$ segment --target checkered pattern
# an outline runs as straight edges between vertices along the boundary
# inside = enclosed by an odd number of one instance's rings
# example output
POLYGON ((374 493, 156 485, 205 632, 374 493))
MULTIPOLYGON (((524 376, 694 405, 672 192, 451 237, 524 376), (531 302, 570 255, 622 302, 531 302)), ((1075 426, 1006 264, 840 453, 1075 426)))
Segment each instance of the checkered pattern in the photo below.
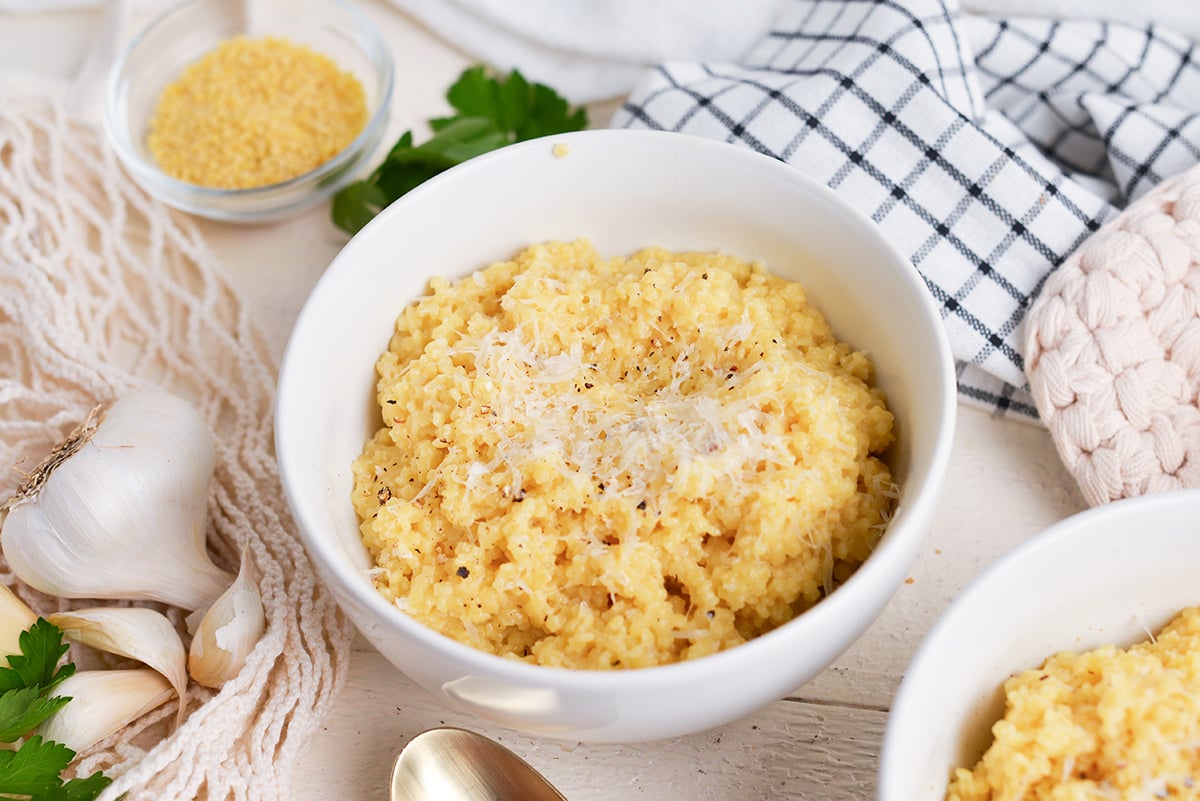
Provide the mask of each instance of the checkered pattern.
POLYGON ((960 395, 965 401, 1024 418, 1037 418, 1023 371, 1021 319, 1049 273, 1128 199, 1200 160, 1200 74, 1188 42, 1166 31, 1092 22, 1004 21, 962 17, 956 8, 938 0, 794 0, 762 42, 740 65, 672 63, 659 67, 634 92, 615 117, 612 125, 674 130, 734 142, 782 160, 829 185, 873 219, 917 267, 940 308, 957 361, 960 395))
POLYGON ((1167 31, 1097 22, 1062 23, 1045 20, 996 21, 973 19, 964 25, 975 54, 977 73, 987 106, 1004 114, 1074 179, 1097 177, 1110 182, 1108 198, 1117 202, 1138 198, 1166 177, 1182 172, 1200 160, 1200 66, 1192 59, 1200 57, 1189 42, 1167 31))

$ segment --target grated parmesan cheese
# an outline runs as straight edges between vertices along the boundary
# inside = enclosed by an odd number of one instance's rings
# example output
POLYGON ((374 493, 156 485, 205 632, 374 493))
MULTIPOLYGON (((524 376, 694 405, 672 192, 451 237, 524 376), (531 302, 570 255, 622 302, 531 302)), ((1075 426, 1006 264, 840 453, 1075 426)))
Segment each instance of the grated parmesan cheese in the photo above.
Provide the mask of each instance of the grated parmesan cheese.
POLYGON ((746 474, 754 473, 762 462, 784 463, 789 460, 786 437, 766 431, 767 414, 760 409, 763 399, 737 398, 724 403, 722 396, 742 383, 743 374, 722 383, 701 380, 712 378, 712 368, 688 361, 686 348, 675 356, 670 383, 648 396, 632 396, 623 403, 599 403, 574 390, 586 381, 593 366, 584 364, 579 342, 563 353, 545 355, 519 331, 492 330, 474 346, 453 351, 452 355, 471 354, 477 379, 494 385, 496 393, 463 408, 467 416, 480 416, 496 437, 497 456, 486 464, 472 459, 462 480, 470 493, 482 491, 479 478, 501 469, 503 482, 518 494, 522 489, 521 464, 544 457, 571 468, 564 475, 573 480, 606 485, 607 491, 628 497, 650 498, 669 490, 672 475, 700 459, 731 481, 731 490, 740 498, 747 492, 746 474), (692 392, 683 391, 684 384, 702 387, 692 392))

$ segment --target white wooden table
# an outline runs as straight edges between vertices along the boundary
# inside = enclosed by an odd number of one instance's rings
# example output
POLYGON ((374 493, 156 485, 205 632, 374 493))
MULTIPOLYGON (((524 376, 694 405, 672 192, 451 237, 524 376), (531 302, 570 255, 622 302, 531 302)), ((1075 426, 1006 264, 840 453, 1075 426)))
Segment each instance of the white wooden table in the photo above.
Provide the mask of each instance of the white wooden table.
MULTIPOLYGON (((708 732, 671 740, 625 746, 581 744, 522 736, 450 709, 391 667, 363 639, 356 642, 349 679, 335 707, 312 742, 293 781, 292 796, 299 801, 372 801, 385 798, 391 762, 399 748, 418 731, 440 724, 460 725, 493 735, 543 771, 572 801, 627 798, 744 801, 763 799, 826 801, 872 798, 877 759, 890 699, 920 639, 947 603, 992 560, 1047 526, 1085 507, 1044 429, 1017 422, 997 420, 973 408, 961 407, 949 475, 932 530, 909 578, 874 625, 843 657, 809 684, 747 718, 708 732)), ((323 206, 299 219, 256 228, 201 222, 201 228, 233 279, 250 299, 275 351, 281 354, 290 326, 310 287, 345 242, 323 206)), ((360 0, 365 11, 380 25, 396 58, 397 78, 389 143, 405 128, 421 129, 424 119, 447 112, 442 93, 470 60, 380 0, 360 0)), ((52 76, 72 75, 100 18, 95 12, 73 11, 23 17, 0 14, 0 69, 24 69, 52 76)), ((616 106, 592 108, 593 123, 603 124, 616 106)))

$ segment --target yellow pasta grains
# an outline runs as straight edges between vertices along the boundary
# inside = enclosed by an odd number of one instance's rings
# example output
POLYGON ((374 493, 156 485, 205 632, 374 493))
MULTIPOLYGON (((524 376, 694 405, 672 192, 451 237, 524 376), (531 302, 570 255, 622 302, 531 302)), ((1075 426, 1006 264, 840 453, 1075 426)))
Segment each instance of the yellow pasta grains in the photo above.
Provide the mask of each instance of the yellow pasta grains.
POLYGON ((636 668, 694 658, 740 644, 791 619, 814 604, 868 556, 883 530, 896 491, 881 455, 892 441, 893 417, 869 381, 873 367, 865 355, 838 341, 800 287, 732 256, 654 249, 606 260, 586 241, 538 245, 459 281, 432 280, 429 294, 402 310, 389 349, 378 361, 381 426, 354 464, 354 501, 378 589, 420 622, 479 649, 541 664, 586 669, 636 668))
POLYGON ((366 95, 360 82, 325 56, 284 39, 238 37, 225 42, 183 71, 182 76, 163 91, 151 122, 147 145, 158 166, 170 176, 202 187, 242 189, 276 184, 309 172, 337 155, 360 133, 367 121, 366 95))
POLYGON ((1182 611, 1157 637, 1125 649, 1108 646, 1080 654, 1066 652, 1050 657, 1040 669, 1024 671, 1005 682, 1006 713, 993 727, 994 742, 974 769, 957 768, 948 791, 948 801, 1125 801, 1137 799, 1173 799, 1189 801, 1200 800, 1200 607, 1182 611))

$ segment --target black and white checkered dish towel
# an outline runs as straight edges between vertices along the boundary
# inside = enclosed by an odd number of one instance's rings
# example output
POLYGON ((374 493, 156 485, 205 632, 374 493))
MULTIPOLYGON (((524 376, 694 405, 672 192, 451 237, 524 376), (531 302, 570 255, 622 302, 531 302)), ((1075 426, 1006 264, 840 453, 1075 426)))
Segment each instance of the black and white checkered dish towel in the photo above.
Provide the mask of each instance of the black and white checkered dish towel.
POLYGON ((917 267, 940 308, 958 366, 960 397, 1003 414, 1036 419, 1023 370, 1022 319, 1048 274, 1125 203, 1200 160, 1200 58, 1189 41, 1166 30, 1092 21, 996 20, 961 15, 954 0, 794 0, 764 39, 740 64, 667 63, 646 76, 614 118, 613 125, 674 130, 737 143, 785 161, 833 188, 874 220, 917 267))

